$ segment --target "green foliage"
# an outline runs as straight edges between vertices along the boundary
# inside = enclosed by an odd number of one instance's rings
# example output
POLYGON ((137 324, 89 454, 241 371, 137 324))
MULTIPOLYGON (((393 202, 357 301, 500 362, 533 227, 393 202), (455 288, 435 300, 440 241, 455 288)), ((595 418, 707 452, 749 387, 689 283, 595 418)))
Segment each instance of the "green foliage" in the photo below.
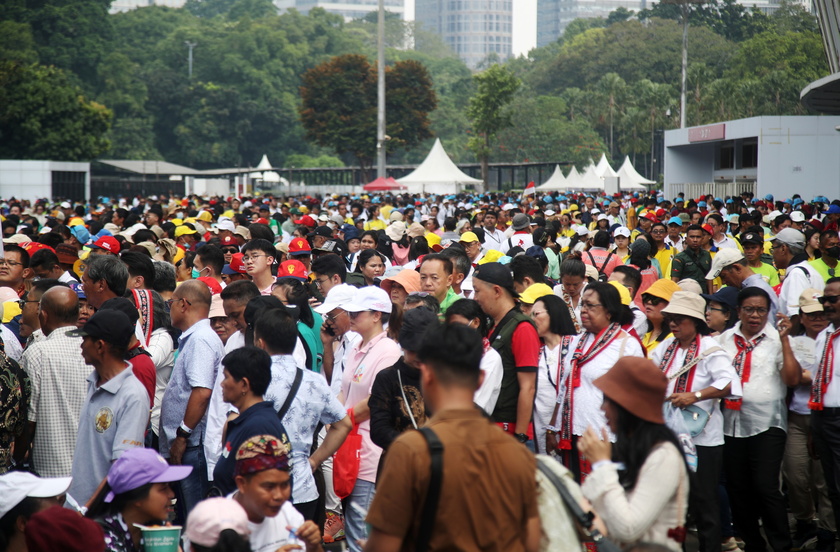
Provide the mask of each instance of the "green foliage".
POLYGON ((297 168, 323 168, 344 167, 342 160, 337 157, 324 154, 316 156, 311 156, 303 154, 291 154, 286 159, 285 166, 297 168))
POLYGON ((69 83, 65 73, 57 68, 23 64, 15 62, 1 62, 0 67, 0 159, 48 159, 68 161, 89 161, 108 149, 109 145, 105 135, 109 127, 111 112, 102 105, 86 100, 78 88, 69 83))
MULTIPOLYGON (((377 105, 377 70, 362 55, 345 55, 336 57, 309 70, 302 76, 300 118, 307 137, 321 146, 331 148, 339 155, 350 154, 357 158, 363 170, 370 166, 376 153, 377 105)), ((428 72, 422 64, 413 60, 404 60, 386 68, 386 134, 391 138, 385 143, 389 151, 412 146, 431 136, 428 113, 435 109, 437 101, 428 72)))

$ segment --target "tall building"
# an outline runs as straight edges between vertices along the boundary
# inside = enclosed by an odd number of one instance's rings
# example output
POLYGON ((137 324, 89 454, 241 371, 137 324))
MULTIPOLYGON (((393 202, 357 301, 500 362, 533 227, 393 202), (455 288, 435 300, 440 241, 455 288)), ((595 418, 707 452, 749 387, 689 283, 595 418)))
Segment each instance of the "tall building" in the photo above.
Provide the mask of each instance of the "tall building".
MULTIPOLYGON (((378 0, 274 0, 274 3, 282 12, 292 8, 306 14, 311 8, 320 7, 331 13, 342 15, 347 21, 360 18, 378 9, 378 0)), ((404 0, 384 0, 385 10, 391 13, 398 14, 405 20, 405 11, 404 0)))
POLYGON ((443 40, 469 67, 474 69, 491 54, 495 54, 502 60, 508 59, 512 53, 512 10, 513 0, 415 0, 415 21, 422 25, 424 29, 438 34, 443 40))

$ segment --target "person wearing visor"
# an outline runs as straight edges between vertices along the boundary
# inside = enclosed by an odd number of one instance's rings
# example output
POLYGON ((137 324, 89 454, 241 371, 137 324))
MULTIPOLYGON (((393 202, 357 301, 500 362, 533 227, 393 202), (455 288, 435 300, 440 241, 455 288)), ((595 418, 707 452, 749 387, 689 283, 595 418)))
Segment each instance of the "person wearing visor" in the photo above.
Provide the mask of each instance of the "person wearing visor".
POLYGON ((0 502, 0 549, 9 552, 25 552, 27 548, 25 540, 25 528, 30 518, 37 513, 53 506, 60 506, 64 501, 63 497, 71 483, 71 477, 41 478, 30 473, 16 471, 0 475, 0 494, 3 498, 0 502))

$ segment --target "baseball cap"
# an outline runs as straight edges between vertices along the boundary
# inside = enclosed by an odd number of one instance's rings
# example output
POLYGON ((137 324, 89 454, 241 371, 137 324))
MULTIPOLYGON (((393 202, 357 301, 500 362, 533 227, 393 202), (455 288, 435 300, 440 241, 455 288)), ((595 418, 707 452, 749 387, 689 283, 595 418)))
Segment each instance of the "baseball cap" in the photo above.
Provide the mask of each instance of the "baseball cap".
POLYGON ((791 222, 792 221, 797 223, 801 223, 805 221, 805 216, 803 212, 799 211, 794 211, 790 213, 791 222))
POLYGON ((230 264, 225 264, 222 271, 222 274, 230 275, 239 274, 246 274, 245 266, 242 260, 243 253, 236 253, 232 255, 230 264))
POLYGON ((392 313, 392 305, 388 293, 378 287, 370 286, 360 288, 351 300, 340 305, 340 308, 348 312, 359 312, 371 310, 388 313, 392 313))
MULTIPOLYGON (((111 236, 102 236, 93 243, 90 247, 92 248, 105 250, 115 254, 119 253, 121 248, 118 240, 111 236)), ((176 233, 177 236, 177 230, 176 233)))
POLYGON ((628 228, 623 226, 618 226, 613 232, 613 237, 618 237, 620 236, 628 238, 631 236, 631 232, 628 228))
POLYGON ((188 515, 186 526, 184 534, 187 540, 193 544, 205 547, 214 547, 218 542, 221 532, 229 529, 242 536, 248 536, 250 532, 247 515, 243 507, 233 499, 221 497, 216 497, 199 502, 188 515))
POLYGON ((90 239, 90 234, 88 230, 82 225, 81 224, 70 227, 70 231, 76 238, 78 242, 82 244, 86 244, 90 239))
POLYGON ((678 216, 674 216, 669 219, 667 224, 670 225, 674 224, 672 225, 682 226, 683 222, 683 220, 678 216))
POLYGON ((174 234, 176 238, 186 235, 196 234, 197 231, 185 225, 182 225, 177 227, 174 234))
POLYGON ((227 247, 234 246, 238 247, 238 243, 234 237, 230 236, 224 236, 224 237, 220 239, 220 246, 223 247, 227 247))
POLYGON ((320 226, 313 230, 312 235, 325 237, 330 238, 332 237, 332 230, 330 227, 325 225, 326 226, 320 226))
POLYGON ((223 289, 218 281, 213 278, 208 276, 197 278, 197 280, 207 285, 210 290, 212 297, 221 293, 223 289))
POLYGON ((823 312, 823 305, 819 301, 819 299, 823 294, 819 291, 813 288, 805 288, 799 296, 798 304, 790 306, 797 307, 805 313, 823 312))
POLYGON ((280 266, 277 272, 277 278, 292 278, 301 282, 305 282, 307 279, 307 273, 305 265, 299 261, 295 260, 287 260, 280 264, 280 266))
POLYGON ((798 230, 789 227, 784 229, 774 236, 771 241, 775 242, 778 241, 787 245, 805 246, 805 237, 803 233, 798 230))
POLYGON ((421 291, 421 285, 419 273, 415 270, 411 269, 402 269, 402 267, 392 267, 399 270, 394 275, 386 275, 380 283, 380 288, 390 294, 391 288, 394 282, 399 284, 409 293, 421 291))
POLYGON ((27 497, 42 498, 56 497, 66 492, 72 481, 72 477, 46 478, 38 477, 28 472, 12 471, 0 476, 0 495, 3 499, 0 503, 0 519, 27 497))
POLYGON ((827 214, 840 214, 840 206, 839 206, 835 204, 831 204, 825 212, 827 214))
POLYGON ((142 448, 133 448, 124 452, 112 465, 106 478, 111 490, 105 497, 105 502, 111 502, 118 495, 150 483, 160 483, 180 481, 187 477, 193 470, 193 466, 179 466, 169 465, 165 459, 152 449, 142 448))
POLYGON ((69 284, 70 288, 76 293, 79 299, 86 299, 86 295, 84 291, 84 287, 82 283, 74 282, 69 284))
POLYGON ((324 302, 312 310, 318 313, 324 315, 337 308, 341 308, 341 304, 346 304, 351 302, 359 289, 348 284, 340 284, 330 289, 324 302))
POLYGON ((473 232, 469 231, 464 233, 460 236, 459 241, 463 243, 473 243, 479 241, 477 235, 473 232))
POLYGON ((504 288, 516 298, 520 295, 515 291, 513 284, 513 277, 510 268, 498 262, 490 262, 478 266, 474 272, 474 278, 493 285, 497 285, 504 288))
POLYGON ((316 221, 312 217, 308 215, 304 215, 299 219, 293 220, 293 224, 299 225, 303 225, 309 227, 316 227, 316 221))
POLYGON ((525 304, 534 304, 539 298, 553 294, 553 289, 545 283, 535 283, 524 290, 520 297, 520 301, 525 304))
POLYGON ((311 255, 311 248, 308 241, 304 238, 295 238, 290 242, 289 247, 289 254, 292 256, 298 256, 311 255))
POLYGON ((729 306, 734 311, 737 307, 737 297, 740 290, 736 287, 732 286, 726 286, 721 288, 713 294, 700 294, 706 301, 712 301, 729 306))
POLYGON ((741 235, 739 240, 743 247, 743 245, 751 244, 756 245, 763 245, 765 240, 763 235, 755 232, 748 232, 741 235))
POLYGON ((100 309, 84 324, 83 328, 66 331, 66 335, 72 337, 84 337, 88 336, 105 341, 112 344, 123 347, 127 347, 131 338, 134 334, 135 328, 126 314, 121 311, 113 309, 100 309))
POLYGON ((234 232, 235 226, 233 222, 229 219, 224 219, 226 220, 219 221, 216 226, 217 230, 234 232))
POLYGON ((726 247, 719 250, 713 258, 711 267, 709 272, 706 274, 705 279, 710 280, 718 277, 723 269, 736 263, 743 259, 744 259, 744 254, 735 248, 726 247))
POLYGON ((220 293, 211 295, 211 305, 209 313, 208 318, 212 320, 213 318, 222 317, 228 317, 224 310, 223 303, 220 293))

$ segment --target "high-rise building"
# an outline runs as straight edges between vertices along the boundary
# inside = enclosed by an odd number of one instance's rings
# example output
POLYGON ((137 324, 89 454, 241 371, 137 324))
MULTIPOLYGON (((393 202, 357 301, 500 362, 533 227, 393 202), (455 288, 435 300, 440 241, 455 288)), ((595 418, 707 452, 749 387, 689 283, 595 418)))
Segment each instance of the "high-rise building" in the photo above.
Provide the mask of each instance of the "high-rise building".
POLYGON ((449 47, 471 68, 475 68, 490 55, 495 54, 501 60, 507 60, 512 54, 512 10, 513 0, 415 0, 415 21, 425 29, 438 34, 449 47))
MULTIPOLYGON (((347 20, 358 19, 378 10, 378 0, 274 0, 274 4, 282 11, 292 8, 306 14, 311 8, 320 7, 331 13, 341 15, 347 20)), ((398 14, 405 20, 405 13, 404 0, 384 0, 385 10, 394 14, 398 14)))

